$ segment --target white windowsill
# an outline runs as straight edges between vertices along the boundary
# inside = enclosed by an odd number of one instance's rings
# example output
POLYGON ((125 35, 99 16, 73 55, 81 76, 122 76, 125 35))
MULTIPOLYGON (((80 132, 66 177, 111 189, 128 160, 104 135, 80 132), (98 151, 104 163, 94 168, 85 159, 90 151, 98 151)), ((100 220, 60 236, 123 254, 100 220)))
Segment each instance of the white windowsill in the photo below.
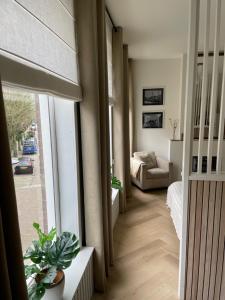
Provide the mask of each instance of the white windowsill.
POLYGON ((93 253, 94 249, 93 247, 83 247, 77 256, 72 263, 72 264, 68 269, 64 271, 65 273, 65 284, 63 300, 69 300, 73 299, 74 296, 79 284, 87 266, 90 259, 93 253))
POLYGON ((119 192, 119 190, 114 188, 112 188, 112 197, 111 195, 112 199, 112 204, 113 204, 119 192))

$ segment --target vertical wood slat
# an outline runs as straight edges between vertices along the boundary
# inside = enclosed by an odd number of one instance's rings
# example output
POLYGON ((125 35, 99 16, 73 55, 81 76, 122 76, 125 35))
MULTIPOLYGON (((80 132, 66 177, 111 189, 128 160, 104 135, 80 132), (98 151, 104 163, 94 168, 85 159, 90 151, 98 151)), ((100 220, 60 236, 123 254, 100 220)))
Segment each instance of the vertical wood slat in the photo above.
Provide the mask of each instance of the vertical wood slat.
POLYGON ((209 202, 209 208, 208 221, 207 236, 206 251, 205 256, 206 254, 205 263, 205 269, 204 280, 203 295, 203 299, 207 300, 208 298, 209 286, 210 278, 211 258, 212 251, 213 229, 214 220, 215 202, 216 182, 212 182, 210 183, 209 202))
POLYGON ((208 299, 214 299, 215 283, 217 268, 216 269, 217 264, 218 254, 219 234, 220 230, 221 202, 222 198, 222 187, 223 183, 221 182, 217 182, 216 190, 215 205, 214 225, 213 238, 212 247, 211 264, 210 277, 209 294, 208 299))
POLYGON ((206 115, 206 120, 205 124, 208 126, 209 126, 209 120, 210 104, 211 89, 212 77, 210 73, 208 76, 208 87, 207 96, 207 100, 206 115))
POLYGON ((204 49, 203 70, 202 89, 201 100, 200 117, 199 132, 199 136, 198 155, 198 173, 202 173, 202 162, 203 144, 205 128, 206 112, 207 97, 208 87, 208 56, 209 46, 210 24, 210 0, 206 0, 205 11, 205 17, 204 30, 205 28, 204 37, 204 49))
POLYGON ((208 217, 208 213, 209 203, 208 198, 210 185, 209 182, 204 182, 203 195, 202 215, 201 235, 200 257, 199 262, 199 271, 198 286, 197 299, 198 299, 202 300, 203 290, 204 279, 205 263, 205 252, 207 240, 207 233, 208 217))
POLYGON ((200 71, 197 67, 196 74, 196 91, 195 100, 194 117, 194 126, 199 126, 199 108, 201 100, 201 76, 200 71))
POLYGON ((218 76, 219 56, 220 36, 221 6, 221 0, 216 0, 216 7, 215 26, 215 30, 214 51, 213 69, 212 82, 212 90, 211 94, 210 113, 210 120, 209 129, 208 146, 207 167, 207 173, 211 173, 212 158, 213 144, 214 133, 215 125, 215 119, 217 102, 218 86, 218 76))
MULTIPOLYGON (((223 182, 222 193, 222 202, 221 209, 220 228, 219 241, 218 250, 217 269, 216 276, 215 292, 214 299, 216 300, 220 300, 220 299, 221 284, 223 271, 224 255, 224 249, 225 229, 225 200, 224 202, 225 196, 225 182, 223 182)), ((221 298, 222 299, 225 299, 225 296, 224 294, 224 298, 221 298)), ((224 283, 224 289, 225 287, 225 281, 224 283)))
POLYGON ((196 85, 195 90, 196 88, 195 93, 195 99, 194 104, 193 115, 194 113, 193 120, 193 125, 196 126, 196 113, 197 107, 198 91, 198 74, 196 70, 196 85))
POLYGON ((203 181, 199 181, 198 183, 197 190, 196 194, 197 194, 196 204, 195 219, 195 232, 194 237, 195 241, 194 250, 194 260, 192 286, 192 299, 196 299, 197 295, 197 291, 199 274, 199 268, 200 250, 199 252, 200 246, 201 231, 202 215, 202 207, 203 201, 202 203, 203 197, 203 181))
POLYGON ((223 268, 222 277, 222 281, 220 289, 220 296, 219 300, 225 299, 225 248, 224 246, 223 253, 223 268))
POLYGON ((190 193, 190 197, 189 202, 190 200, 189 209, 189 229, 188 236, 189 236, 188 240, 187 261, 188 262, 187 267, 186 292, 186 300, 191 300, 192 298, 192 278, 194 263, 194 248, 195 240, 194 236, 195 230, 195 220, 196 222, 195 215, 196 208, 197 192, 197 181, 195 181, 191 183, 190 193))
POLYGON ((196 126, 200 127, 199 126, 199 118, 200 114, 201 98, 202 82, 202 77, 201 70, 198 70, 198 74, 197 77, 198 75, 197 86, 197 96, 196 103, 197 101, 196 106, 196 126))
POLYGON ((224 250, 225 228, 225 182, 217 181, 199 181, 190 181, 190 192, 188 213, 189 219, 187 236, 188 234, 187 245, 187 259, 185 295, 185 300, 221 300, 225 299, 225 273, 224 250))
POLYGON ((197 114, 198 118, 197 123, 199 127, 200 121, 200 116, 201 102, 201 98, 202 84, 202 71, 201 71, 200 86, 199 96, 198 109, 198 116, 197 114))
POLYGON ((223 70, 222 89, 221 96, 220 109, 220 113, 219 128, 218 139, 217 158, 217 172, 221 172, 222 170, 222 160, 223 152, 222 154, 223 148, 224 129, 225 111, 225 56, 224 58, 223 66, 223 70))
POLYGON ((182 239, 180 247, 180 253, 179 288, 179 293, 180 299, 184 299, 185 293, 186 268, 187 264, 186 259, 187 255, 186 251, 187 251, 186 245, 187 241, 187 216, 186 214, 188 202, 188 195, 189 183, 188 179, 190 174, 192 158, 191 157, 192 150, 193 132, 193 114, 195 91, 196 66, 197 56, 198 39, 199 25, 199 18, 200 0, 190 0, 189 13, 188 53, 187 68, 187 80, 185 114, 185 126, 184 130, 185 136, 183 148, 184 149, 183 156, 183 179, 184 177, 183 186, 183 214, 182 235, 182 239))

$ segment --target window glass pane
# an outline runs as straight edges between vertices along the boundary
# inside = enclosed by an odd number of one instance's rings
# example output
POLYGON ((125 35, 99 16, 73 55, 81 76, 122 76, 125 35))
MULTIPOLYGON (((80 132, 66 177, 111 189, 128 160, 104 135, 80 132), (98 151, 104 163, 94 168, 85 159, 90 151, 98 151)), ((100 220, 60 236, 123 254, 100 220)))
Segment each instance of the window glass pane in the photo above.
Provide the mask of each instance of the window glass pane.
MULTIPOLYGON (((31 93, 13 89, 4 88, 3 93, 7 120, 9 139, 11 151, 12 165, 16 194, 22 244, 23 252, 31 244, 32 240, 37 238, 36 234, 32 226, 33 222, 39 223, 43 230, 47 233, 48 229, 47 200, 46 193, 46 183, 44 159, 43 146, 43 136, 46 140, 46 131, 48 128, 42 128, 41 115, 40 110, 39 99, 37 95, 31 93), (41 133, 45 131, 45 136, 41 133)), ((50 167, 52 166, 51 155, 47 162, 50 167)))
POLYGON ((114 163, 113 146, 113 106, 109 105, 109 133, 110 149, 110 161, 111 173, 113 176, 114 172, 114 163))
POLYGON ((53 98, 54 108, 55 127, 57 148, 58 174, 58 184, 60 192, 59 207, 60 205, 60 212, 61 230, 75 233, 80 240, 82 239, 79 194, 79 160, 78 156, 79 148, 78 142, 77 113, 76 104, 72 101, 60 98, 53 98))
POLYGON ((108 79, 108 91, 109 97, 111 97, 113 96, 112 81, 112 25, 110 20, 109 19, 108 15, 106 13, 106 32, 107 50, 107 61, 108 79))

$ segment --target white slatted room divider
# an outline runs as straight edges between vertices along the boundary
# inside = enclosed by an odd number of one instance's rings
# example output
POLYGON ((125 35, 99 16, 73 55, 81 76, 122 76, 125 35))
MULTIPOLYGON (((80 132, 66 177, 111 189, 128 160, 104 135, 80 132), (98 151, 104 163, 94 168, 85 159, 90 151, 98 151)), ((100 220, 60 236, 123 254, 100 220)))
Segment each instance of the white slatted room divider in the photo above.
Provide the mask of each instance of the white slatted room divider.
POLYGON ((223 21, 225 16, 225 0, 189 0, 190 4, 189 37, 188 51, 187 82, 185 117, 185 134, 183 160, 183 221, 180 268, 180 300, 225 300, 225 262, 224 258, 225 248, 225 142, 225 64, 224 57, 219 56, 224 52, 225 44, 225 29, 223 21), (193 171, 193 149, 194 139, 198 139, 197 169, 193 171), (203 63, 199 63, 198 55, 199 51, 203 52, 203 63), (207 144, 207 157, 203 155, 206 142, 207 144))

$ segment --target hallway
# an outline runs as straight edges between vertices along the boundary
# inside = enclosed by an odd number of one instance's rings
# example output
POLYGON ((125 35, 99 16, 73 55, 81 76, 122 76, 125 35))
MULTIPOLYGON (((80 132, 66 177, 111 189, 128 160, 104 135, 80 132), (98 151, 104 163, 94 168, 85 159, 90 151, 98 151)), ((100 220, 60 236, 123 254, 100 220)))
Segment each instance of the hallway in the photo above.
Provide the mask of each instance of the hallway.
POLYGON ((160 190, 143 193, 138 188, 132 187, 132 196, 128 201, 128 205, 126 214, 120 216, 114 232, 115 252, 115 264, 111 271, 107 286, 107 291, 105 295, 96 294, 92 300, 177 300, 178 277, 179 261, 179 244, 172 221, 169 215, 169 211, 165 205, 166 197, 166 190, 160 190))

